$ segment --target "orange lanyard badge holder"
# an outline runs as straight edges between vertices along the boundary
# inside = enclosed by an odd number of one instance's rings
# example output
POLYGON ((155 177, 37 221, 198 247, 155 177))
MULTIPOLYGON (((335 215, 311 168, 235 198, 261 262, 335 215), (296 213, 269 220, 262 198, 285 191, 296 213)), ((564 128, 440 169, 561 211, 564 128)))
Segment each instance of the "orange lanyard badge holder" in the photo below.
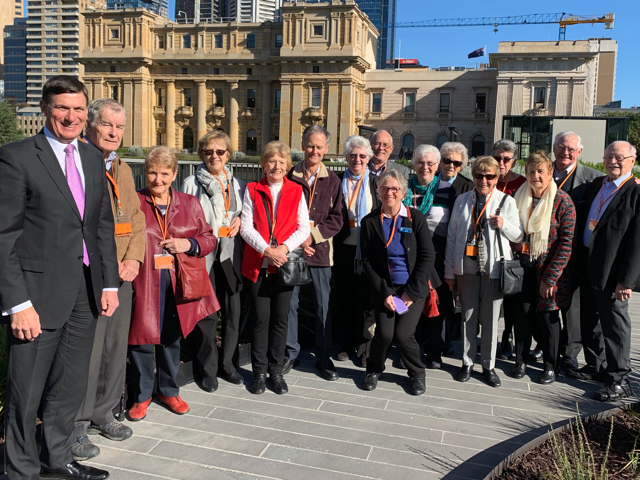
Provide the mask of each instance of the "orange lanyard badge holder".
POLYGON ((107 170, 106 175, 112 186, 114 195, 116 200, 116 205, 117 209, 116 216, 114 220, 115 228, 115 237, 121 237, 130 236, 132 233, 131 215, 124 215, 122 211, 122 205, 120 200, 119 189, 112 175, 107 170))
POLYGON ((602 191, 604 187, 604 182, 600 189, 599 196, 599 206, 596 215, 596 219, 590 219, 588 227, 590 231, 594 231, 598 223, 601 216, 601 212, 602 208, 606 202, 613 197, 623 186, 626 182, 633 178, 632 174, 625 180, 606 198, 602 201, 602 191))
POLYGON ((493 188, 483 207, 480 213, 476 219, 475 214, 475 191, 474 194, 474 199, 472 202, 472 208, 473 232, 473 236, 468 239, 466 249, 466 256, 475 257, 478 255, 478 248, 476 244, 476 236, 477 226, 485 211, 491 199, 493 192, 493 188))
POLYGON ((230 226, 229 213, 231 202, 231 194, 230 183, 229 177, 226 171, 227 170, 223 170, 226 180, 226 193, 225 188, 221 180, 216 176, 216 179, 219 183, 221 187, 223 198, 225 211, 224 216, 221 227, 219 227, 218 234, 219 237, 229 237, 232 229, 230 226))
MULTIPOLYGON (((162 239, 167 240, 168 221, 167 223, 169 205, 172 197, 169 197, 164 215, 161 217, 154 197, 152 197, 154 208, 154 213, 158 222, 159 227, 162 234, 162 239)), ((166 252, 163 247, 163 253, 159 254, 154 254, 154 265, 155 269, 170 269, 174 267, 174 257, 166 252)))
MULTIPOLYGON (((348 211, 350 212, 353 206, 354 201, 358 196, 361 185, 364 178, 364 172, 360 178, 357 182, 353 193, 349 196, 348 201, 348 211)), ((357 220, 358 219, 354 218, 349 220, 349 224, 350 228, 357 228, 357 220)))

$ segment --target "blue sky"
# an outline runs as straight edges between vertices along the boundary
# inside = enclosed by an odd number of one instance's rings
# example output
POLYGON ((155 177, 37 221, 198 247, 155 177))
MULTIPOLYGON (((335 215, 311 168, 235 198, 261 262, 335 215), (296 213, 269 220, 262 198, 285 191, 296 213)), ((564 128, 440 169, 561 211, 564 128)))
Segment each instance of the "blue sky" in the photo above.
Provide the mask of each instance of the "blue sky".
MULTIPOLYGON (((473 0, 458 0, 454 2, 440 2, 424 0, 398 0, 397 22, 404 22, 435 19, 523 15, 523 14, 568 12, 577 15, 593 15, 615 12, 615 21, 613 30, 605 30, 603 24, 567 26, 566 40, 578 40, 599 37, 611 38, 618 41, 618 50, 615 95, 615 100, 622 100, 623 108, 640 104, 640 89, 637 84, 640 74, 640 64, 637 60, 638 34, 640 15, 640 0, 623 0, 619 2, 607 2, 591 0, 581 0, 522 2, 495 0, 480 2, 473 0)), ((440 65, 473 65, 476 59, 467 59, 467 54, 486 45, 488 53, 497 52, 499 41, 537 41, 557 40, 559 28, 557 24, 541 25, 499 26, 496 34, 492 26, 474 27, 403 28, 396 30, 396 46, 401 39, 401 57, 406 58, 418 58, 421 64, 433 67, 440 65)))

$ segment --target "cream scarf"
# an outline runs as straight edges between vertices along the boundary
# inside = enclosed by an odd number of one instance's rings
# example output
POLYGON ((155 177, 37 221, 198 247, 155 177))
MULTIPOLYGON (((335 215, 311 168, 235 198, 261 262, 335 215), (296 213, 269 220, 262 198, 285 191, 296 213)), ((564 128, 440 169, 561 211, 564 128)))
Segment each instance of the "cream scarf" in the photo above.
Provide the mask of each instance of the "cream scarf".
POLYGON ((515 194, 514 198, 519 212, 519 217, 524 229, 525 233, 530 234, 530 259, 534 260, 547 251, 550 226, 555 197, 557 192, 557 187, 552 178, 546 191, 543 195, 535 209, 531 213, 531 208, 533 201, 532 191, 527 182, 522 185, 515 194))

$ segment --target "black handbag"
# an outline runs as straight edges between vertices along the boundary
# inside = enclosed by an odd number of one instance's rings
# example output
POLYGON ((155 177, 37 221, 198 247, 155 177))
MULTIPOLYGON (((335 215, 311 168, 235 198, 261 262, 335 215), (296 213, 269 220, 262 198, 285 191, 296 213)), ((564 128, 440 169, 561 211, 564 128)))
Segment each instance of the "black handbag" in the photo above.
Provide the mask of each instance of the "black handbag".
MULTIPOLYGON (((501 270, 499 291, 505 296, 513 295, 521 292, 522 290, 524 277, 524 269, 521 264, 519 259, 507 260, 505 259, 501 240, 498 236, 498 242, 500 256, 501 270)), ((505 195, 502 200, 495 214, 499 215, 507 195, 505 195)), ((502 236, 502 230, 498 228, 498 235, 502 236)))
MULTIPOLYGON (((312 280, 304 252, 304 247, 298 247, 287 254, 288 261, 278 268, 278 284, 282 286, 300 286, 310 283, 312 280)), ((272 230, 272 221, 269 206, 265 196, 262 195, 263 204, 264 206, 270 231, 272 230)))

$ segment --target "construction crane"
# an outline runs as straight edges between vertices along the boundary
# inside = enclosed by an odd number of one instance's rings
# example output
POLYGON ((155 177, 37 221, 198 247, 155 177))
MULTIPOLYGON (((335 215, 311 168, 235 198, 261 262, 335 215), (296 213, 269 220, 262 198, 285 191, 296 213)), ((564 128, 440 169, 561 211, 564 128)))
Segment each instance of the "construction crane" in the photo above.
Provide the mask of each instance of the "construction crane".
POLYGON ((609 13, 602 15, 575 15, 563 12, 559 13, 538 14, 511 16, 471 18, 442 19, 411 22, 397 23, 385 26, 381 28, 442 27, 485 26, 493 26, 496 33, 498 26, 510 25, 560 24, 559 40, 565 40, 566 34, 566 28, 568 25, 605 23, 605 29, 612 29, 614 22, 614 13, 609 13))

